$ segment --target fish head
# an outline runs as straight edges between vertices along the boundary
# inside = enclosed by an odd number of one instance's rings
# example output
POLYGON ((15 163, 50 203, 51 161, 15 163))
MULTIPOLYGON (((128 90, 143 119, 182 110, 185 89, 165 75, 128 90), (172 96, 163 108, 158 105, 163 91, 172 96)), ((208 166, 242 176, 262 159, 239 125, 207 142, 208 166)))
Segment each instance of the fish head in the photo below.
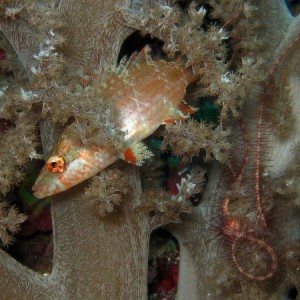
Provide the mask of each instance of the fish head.
POLYGON ((84 145, 69 139, 62 139, 57 145, 52 155, 48 158, 32 188, 35 197, 42 198, 62 192, 72 187, 94 175, 93 165, 90 158, 92 151, 84 146, 84 145))
POLYGON ((48 159, 42 169, 35 183, 32 188, 34 196, 38 198, 43 198, 57 194, 62 192, 83 181, 88 178, 87 175, 77 172, 77 167, 84 162, 79 157, 71 161, 67 161, 67 157, 59 155, 51 155, 48 159))
POLYGON ((48 159, 42 169, 35 183, 32 188, 35 197, 42 198, 63 192, 93 176, 116 161, 119 157, 118 152, 113 145, 97 146, 88 146, 79 141, 69 138, 63 137, 56 147, 52 155, 48 159))
POLYGON ((34 196, 38 198, 44 198, 51 195, 55 194, 54 190, 55 192, 57 189, 57 193, 58 193, 63 189, 58 189, 59 183, 60 183, 59 176, 55 174, 51 173, 47 170, 46 165, 44 165, 35 183, 32 188, 34 196))

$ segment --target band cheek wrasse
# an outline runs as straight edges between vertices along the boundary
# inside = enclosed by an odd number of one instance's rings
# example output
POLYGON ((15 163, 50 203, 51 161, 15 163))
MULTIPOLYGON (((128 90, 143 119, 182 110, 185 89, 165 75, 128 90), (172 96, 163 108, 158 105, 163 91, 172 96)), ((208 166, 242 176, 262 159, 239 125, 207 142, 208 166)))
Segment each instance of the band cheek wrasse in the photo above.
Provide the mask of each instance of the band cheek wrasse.
POLYGON ((76 140, 63 134, 50 157, 42 169, 33 187, 34 195, 38 198, 42 198, 59 193, 68 189, 91 177, 116 161, 120 158, 132 164, 141 165, 140 152, 147 152, 150 157, 150 152, 141 141, 150 135, 162 124, 185 118, 195 110, 183 102, 186 86, 195 80, 191 71, 185 68, 182 62, 167 62, 163 60, 152 60, 147 53, 149 47, 145 47, 139 54, 133 54, 126 65, 125 69, 120 67, 119 74, 113 73, 106 75, 106 81, 107 85, 104 89, 108 100, 115 99, 116 107, 120 119, 121 129, 125 134, 124 141, 124 146, 120 149, 112 144, 97 146, 85 146, 80 140, 76 140))

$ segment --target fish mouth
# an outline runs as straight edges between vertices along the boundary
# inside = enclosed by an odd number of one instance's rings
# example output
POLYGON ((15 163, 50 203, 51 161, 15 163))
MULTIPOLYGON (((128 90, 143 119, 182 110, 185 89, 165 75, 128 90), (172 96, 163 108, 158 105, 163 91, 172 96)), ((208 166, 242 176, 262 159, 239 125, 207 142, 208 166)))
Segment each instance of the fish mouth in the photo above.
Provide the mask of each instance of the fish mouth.
POLYGON ((45 173, 43 173, 43 168, 42 170, 31 189, 32 189, 33 193, 33 195, 37 198, 41 199, 51 195, 51 193, 49 189, 49 185, 48 182, 53 178, 49 178, 49 174, 45 173))
POLYGON ((59 178, 58 178, 57 174, 47 173, 42 173, 41 171, 41 173, 36 180, 33 186, 32 187, 33 195, 37 198, 41 199, 50 196, 57 194, 67 189, 66 188, 62 183, 61 183, 59 178))
POLYGON ((42 190, 38 188, 37 181, 32 187, 33 195, 37 198, 41 199, 46 197, 48 195, 45 195, 45 194, 42 190))
POLYGON ((42 194, 43 193, 36 192, 33 193, 33 194, 36 198, 41 199, 47 197, 42 194))

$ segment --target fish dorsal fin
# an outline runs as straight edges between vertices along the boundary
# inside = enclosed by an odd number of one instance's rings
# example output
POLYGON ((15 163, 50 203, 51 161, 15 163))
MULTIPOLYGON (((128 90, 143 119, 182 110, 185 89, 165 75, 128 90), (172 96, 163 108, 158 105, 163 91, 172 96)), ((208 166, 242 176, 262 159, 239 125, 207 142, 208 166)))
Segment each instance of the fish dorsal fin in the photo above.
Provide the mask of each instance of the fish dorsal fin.
POLYGON ((190 115, 198 111, 198 109, 188 105, 183 99, 178 108, 174 109, 174 110, 171 116, 166 118, 163 123, 164 124, 174 123, 174 122, 178 121, 182 121, 187 119, 191 116, 190 115))
POLYGON ((134 51, 128 59, 127 56, 125 56, 121 59, 119 64, 116 68, 116 72, 119 74, 122 74, 129 70, 131 66, 135 65, 135 66, 140 64, 144 62, 150 61, 152 60, 150 55, 151 49, 149 45, 147 45, 143 48, 142 48, 140 52, 134 51))
POLYGON ((147 45, 139 52, 136 51, 131 54, 129 58, 125 56, 120 60, 119 65, 115 67, 103 68, 101 74, 101 87, 106 88, 116 77, 120 78, 124 77, 129 70, 134 67, 138 67, 143 63, 148 62, 152 60, 150 55, 151 49, 149 45, 147 45))
POLYGON ((129 163, 136 166, 141 166, 145 160, 153 156, 153 154, 151 151, 144 143, 140 142, 135 142, 129 147, 124 150, 120 157, 120 158, 129 163))

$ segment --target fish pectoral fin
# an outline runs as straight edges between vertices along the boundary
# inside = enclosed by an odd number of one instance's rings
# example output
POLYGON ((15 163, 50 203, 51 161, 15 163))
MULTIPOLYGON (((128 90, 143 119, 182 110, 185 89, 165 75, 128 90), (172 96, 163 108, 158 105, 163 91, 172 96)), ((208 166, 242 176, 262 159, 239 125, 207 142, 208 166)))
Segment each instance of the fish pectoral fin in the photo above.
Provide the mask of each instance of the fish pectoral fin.
POLYGON ((192 114, 198 111, 198 108, 195 108, 189 105, 183 100, 180 104, 178 108, 177 108, 172 112, 172 116, 169 117, 164 120, 163 124, 167 124, 176 122, 177 121, 183 121, 189 118, 191 114, 192 114))
POLYGON ((129 163, 136 166, 141 166, 144 162, 147 159, 153 156, 153 154, 151 151, 144 143, 140 142, 135 142, 129 147, 124 150, 120 158, 129 163))

